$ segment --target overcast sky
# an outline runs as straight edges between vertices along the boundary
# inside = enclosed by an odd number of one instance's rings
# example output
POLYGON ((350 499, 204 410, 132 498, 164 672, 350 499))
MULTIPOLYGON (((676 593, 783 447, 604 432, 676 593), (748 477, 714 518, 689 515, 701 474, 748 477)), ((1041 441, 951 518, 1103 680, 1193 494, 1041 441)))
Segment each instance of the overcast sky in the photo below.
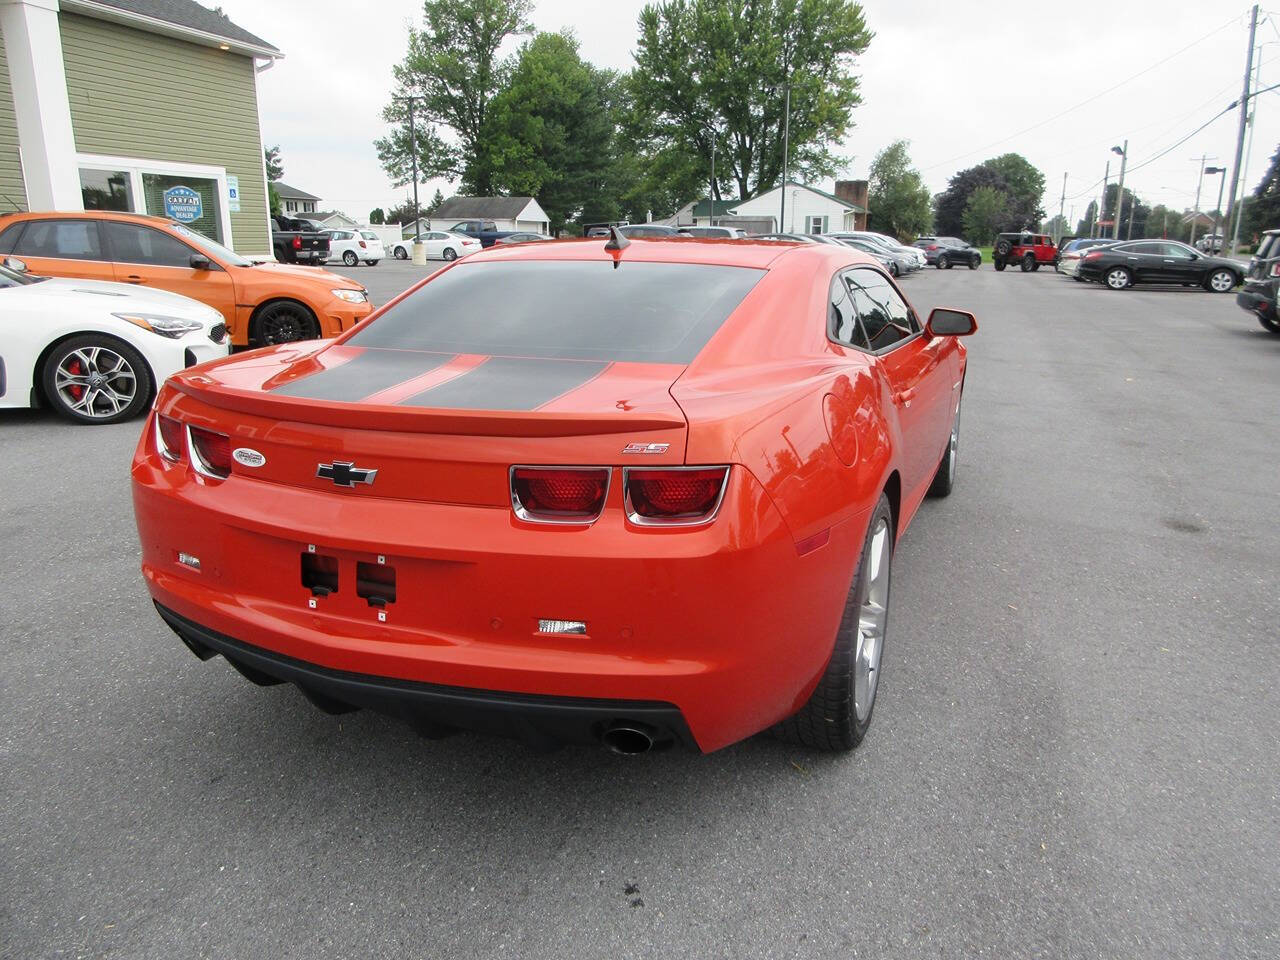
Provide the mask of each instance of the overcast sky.
MULTIPOLYGON (((1096 5, 1030 4, 991 16, 987 3, 921 0, 868 0, 863 6, 875 39, 857 65, 864 97, 844 146, 851 177, 864 177, 875 153, 897 138, 910 139, 912 159, 936 193, 957 170, 1010 150, 1026 155, 1046 175, 1045 211, 1056 214, 1066 172, 1066 211, 1078 219, 1098 189, 1108 158, 1115 178, 1119 160, 1108 149, 1130 138, 1130 165, 1136 167, 1190 133, 1239 96, 1247 41, 1248 6, 1192 0, 1134 0, 1096 5)), ((421 19, 420 0, 372 0, 363 4, 323 0, 217 0, 232 20, 281 48, 286 57, 258 78, 264 140, 281 146, 288 184, 323 197, 325 205, 363 219, 374 206, 390 206, 405 196, 407 190, 391 188, 371 142, 386 131, 379 115, 392 89, 391 65, 404 55, 407 23, 421 19)), ((640 0, 535 0, 534 24, 540 30, 573 29, 584 57, 603 67, 631 68, 640 0)), ((1193 205, 1201 153, 1230 168, 1234 156, 1237 115, 1232 112, 1126 180, 1144 200, 1180 207, 1193 205)), ((1280 138, 1280 89, 1258 99, 1257 125, 1246 171, 1250 186, 1256 184, 1280 138)), ((1280 15, 1260 24, 1261 87, 1280 82, 1280 22, 1280 15)), ((1217 177, 1206 179, 1204 209, 1216 205, 1217 177)))

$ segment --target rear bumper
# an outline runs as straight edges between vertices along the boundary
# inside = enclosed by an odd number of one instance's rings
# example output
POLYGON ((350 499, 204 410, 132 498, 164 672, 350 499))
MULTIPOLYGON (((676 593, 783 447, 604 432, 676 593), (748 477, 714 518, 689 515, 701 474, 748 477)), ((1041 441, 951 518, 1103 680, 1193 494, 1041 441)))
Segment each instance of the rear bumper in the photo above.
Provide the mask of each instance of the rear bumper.
POLYGON ((233 475, 219 484, 206 484, 149 452, 146 432, 133 466, 133 490, 145 581, 156 604, 208 632, 321 670, 521 698, 528 696, 667 705, 681 717, 691 743, 708 752, 745 738, 792 714, 807 700, 829 659, 867 519, 862 513, 831 527, 828 544, 802 556, 776 507, 745 467, 737 466, 715 522, 680 531, 633 528, 625 521, 619 482, 612 485, 604 516, 588 529, 531 526, 495 507, 349 496, 233 475), (360 565, 382 565, 395 570, 396 598, 379 609, 359 595, 360 565), (312 549, 337 563, 337 589, 317 596, 302 580, 303 557, 312 549), (539 619, 572 619, 586 622, 586 634, 539 633, 539 619), (183 564, 179 553, 199 559, 199 570, 183 564))
POLYGON ((650 730, 655 746, 679 745, 696 750, 697 746, 679 710, 668 703, 561 697, 508 693, 412 682, 326 668, 245 643, 199 624, 157 603, 156 610, 195 655, 205 660, 218 653, 254 682, 265 686, 275 682, 292 683, 321 708, 337 713, 350 708, 367 708, 403 719, 420 731, 433 736, 463 729, 518 739, 538 748, 550 748, 565 743, 598 743, 606 731, 618 724, 650 730))
POLYGON ((1246 282, 1245 287, 1238 291, 1236 295, 1237 304, 1243 309, 1260 316, 1271 318, 1276 318, 1276 291, 1273 287, 1255 282, 1246 282))

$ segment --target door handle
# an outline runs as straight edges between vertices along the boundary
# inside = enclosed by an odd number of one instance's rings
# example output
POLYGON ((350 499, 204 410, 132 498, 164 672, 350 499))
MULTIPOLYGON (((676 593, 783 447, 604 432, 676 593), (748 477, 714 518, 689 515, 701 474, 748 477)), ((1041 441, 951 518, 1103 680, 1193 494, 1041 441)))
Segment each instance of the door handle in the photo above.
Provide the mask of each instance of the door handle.
POLYGON ((912 389, 908 388, 893 394, 893 400, 895 404, 899 404, 909 406, 916 392, 912 389))
POLYGON ((137 275, 128 275, 125 279, 126 282, 133 284, 142 284, 146 282, 145 279, 137 275))

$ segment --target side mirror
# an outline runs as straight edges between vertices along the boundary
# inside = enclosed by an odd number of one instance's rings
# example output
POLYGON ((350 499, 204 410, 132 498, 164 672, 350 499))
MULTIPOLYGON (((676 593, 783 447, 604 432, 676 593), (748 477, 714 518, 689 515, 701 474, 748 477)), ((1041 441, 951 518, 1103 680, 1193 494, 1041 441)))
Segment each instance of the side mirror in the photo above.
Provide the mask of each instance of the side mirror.
POLYGON ((931 312, 925 328, 926 335, 930 337, 953 336, 969 336, 976 332, 978 328, 976 317, 970 312, 949 308, 935 308, 931 312))
POLYGON ((211 269, 211 263, 208 257, 198 254, 192 254, 189 261, 191 269, 200 270, 207 270, 211 269))
POLYGON ((4 259, 4 266, 18 273, 27 273, 28 269, 27 264, 19 258, 10 256, 4 259))

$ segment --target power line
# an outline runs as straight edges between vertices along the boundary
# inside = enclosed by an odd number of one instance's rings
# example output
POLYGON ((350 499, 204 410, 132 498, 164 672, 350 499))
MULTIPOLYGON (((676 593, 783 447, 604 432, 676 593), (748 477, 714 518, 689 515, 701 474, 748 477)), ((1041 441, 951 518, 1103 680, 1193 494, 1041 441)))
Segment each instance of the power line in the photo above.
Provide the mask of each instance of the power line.
POLYGON ((921 169, 923 172, 943 166, 972 155, 977 154, 1014 139, 1048 124, 1076 110, 1093 102, 1148 73, 1211 38, 1226 29, 1236 24, 1240 16, 1234 16, 1214 30, 1135 74, 1084 100, 1027 128, 988 144, 921 169))

